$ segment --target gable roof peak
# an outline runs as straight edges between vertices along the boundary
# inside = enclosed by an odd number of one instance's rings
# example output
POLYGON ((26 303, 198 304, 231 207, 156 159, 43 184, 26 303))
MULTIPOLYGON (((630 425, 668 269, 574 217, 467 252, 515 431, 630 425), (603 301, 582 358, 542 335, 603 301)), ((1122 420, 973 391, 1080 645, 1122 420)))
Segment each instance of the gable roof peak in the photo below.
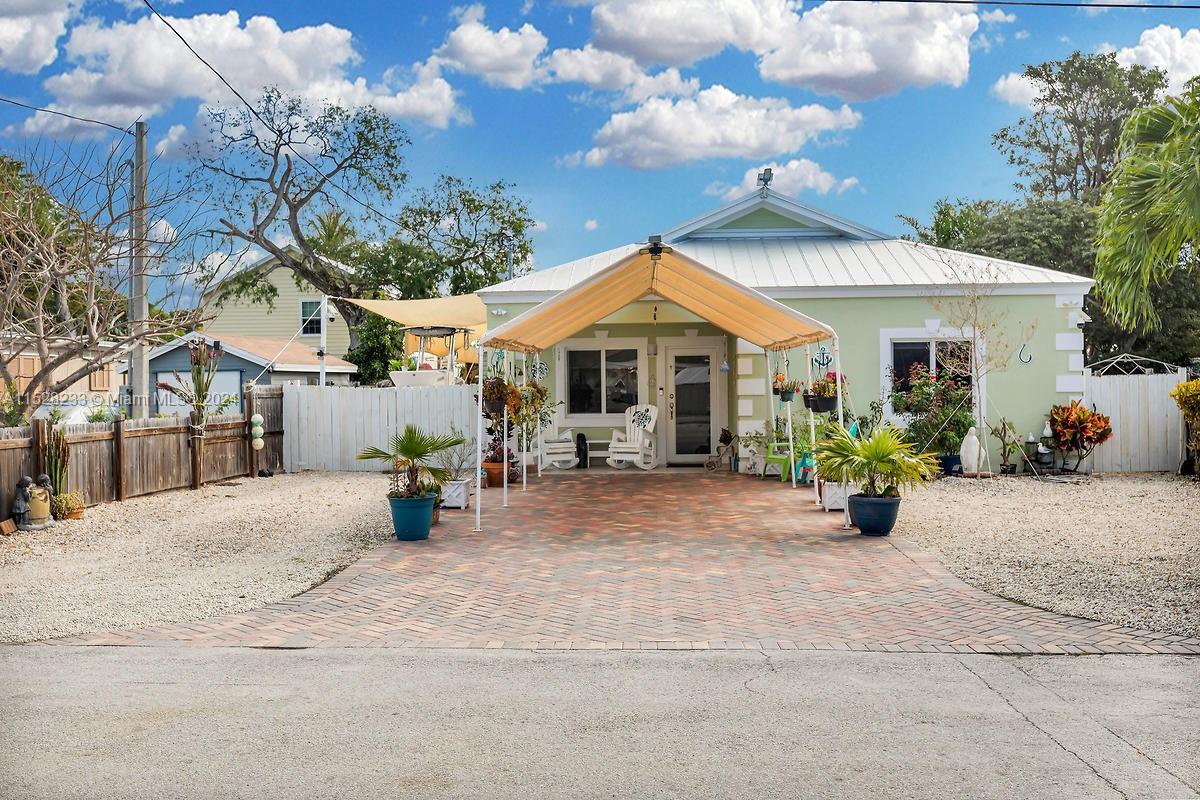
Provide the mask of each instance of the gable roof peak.
POLYGON ((895 238, 883 233, 822 210, 803 204, 768 187, 762 187, 662 234, 663 241, 670 243, 696 238, 795 237, 831 237, 861 240, 879 240, 895 238), (780 226, 768 227, 762 221, 782 218, 780 226), (745 225, 735 224, 757 212, 760 220, 747 220, 745 225))

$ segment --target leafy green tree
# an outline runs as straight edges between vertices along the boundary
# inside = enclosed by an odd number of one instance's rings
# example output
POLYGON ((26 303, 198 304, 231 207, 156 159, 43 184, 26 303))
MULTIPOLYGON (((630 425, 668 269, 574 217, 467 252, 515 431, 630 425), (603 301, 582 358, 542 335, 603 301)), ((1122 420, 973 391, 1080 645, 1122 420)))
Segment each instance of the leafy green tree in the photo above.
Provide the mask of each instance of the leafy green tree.
POLYGON ((411 139, 393 120, 371 106, 349 109, 329 102, 317 106, 269 87, 254 109, 217 109, 210 114, 209 141, 192 147, 192 152, 223 205, 222 232, 231 239, 260 248, 275 258, 276 265, 268 270, 243 273, 223 284, 217 302, 233 297, 270 303, 277 292, 265 278, 273 269, 288 268, 296 279, 328 296, 351 329, 351 349, 357 347, 357 330, 368 312, 342 298, 364 298, 379 295, 404 296, 395 285, 409 282, 406 277, 356 268, 367 257, 357 239, 372 228, 371 240, 397 240, 425 252, 440 268, 438 284, 453 294, 476 289, 500 279, 509 248, 519 269, 532 253, 528 236, 533 222, 524 201, 510 195, 512 186, 500 181, 478 190, 471 182, 443 175, 432 188, 417 190, 398 212, 390 212, 409 184, 403 157, 411 139))
POLYGON ((1029 114, 994 134, 993 141, 1024 180, 1015 186, 1033 197, 1048 199, 1071 199, 1095 204, 1117 160, 1122 127, 1134 110, 1151 104, 1166 85, 1165 72, 1136 65, 1125 67, 1118 63, 1114 53, 1084 54, 1077 51, 1066 59, 1027 66, 1023 74, 1038 90, 1029 114))
POLYGON ((997 204, 990 201, 973 201, 962 199, 951 201, 947 198, 936 200, 930 224, 925 226, 917 217, 902 215, 897 217, 912 229, 913 233, 903 238, 950 249, 963 250, 981 235, 984 223, 997 204))
POLYGON ((1162 103, 1135 112, 1125 127, 1121 142, 1121 160, 1106 191, 1100 211, 1096 276, 1105 307, 1122 325, 1143 330, 1165 329, 1171 335, 1178 333, 1166 325, 1157 289, 1179 278, 1195 294, 1200 241, 1200 82, 1193 80, 1182 96, 1166 98, 1162 103))

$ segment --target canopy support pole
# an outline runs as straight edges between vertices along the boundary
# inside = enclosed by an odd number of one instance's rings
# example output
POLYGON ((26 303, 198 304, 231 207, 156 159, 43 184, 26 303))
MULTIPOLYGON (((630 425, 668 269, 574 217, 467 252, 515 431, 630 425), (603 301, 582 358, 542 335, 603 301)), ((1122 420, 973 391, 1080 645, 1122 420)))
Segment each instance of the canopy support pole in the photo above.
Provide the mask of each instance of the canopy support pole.
MULTIPOLYGON (((527 467, 526 450, 529 444, 526 440, 529 433, 518 428, 518 440, 522 472, 521 477, 521 486, 523 493, 527 488, 527 467)), ((521 385, 523 389, 527 386, 529 367, 528 353, 522 353, 522 378, 521 385)))
MULTIPOLYGON (((542 464, 543 442, 543 429, 541 424, 540 411, 539 416, 536 422, 537 428, 537 476, 542 478, 542 464)), ((535 367, 540 363, 540 358, 541 350, 535 354, 535 359, 534 363, 535 367)))
POLYGON ((796 467, 797 467, 792 415, 792 401, 788 400, 784 405, 787 416, 787 422, 786 427, 789 440, 790 461, 789 470, 791 473, 791 479, 792 489, 796 488, 796 467))
MULTIPOLYGON (((812 409, 808 408, 808 419, 810 434, 811 457, 813 465, 812 478, 812 483, 814 491, 814 501, 816 505, 821 505, 820 492, 816 475, 816 457, 815 416, 812 409)), ((806 362, 806 386, 810 393, 813 379, 812 368, 812 359, 811 344, 806 344, 805 350, 806 362)))
POLYGON ((503 465, 502 492, 502 504, 504 508, 509 508, 508 495, 508 476, 509 472, 508 465, 509 448, 508 425, 508 354, 506 351, 502 368, 505 385, 505 396, 502 417, 502 429, 501 433, 502 443, 502 461, 503 465))
MULTIPOLYGON (((833 348, 837 397, 837 411, 840 426, 844 427, 845 421, 842 392, 843 388, 842 381, 842 370, 840 360, 840 353, 839 340, 836 333, 833 338, 833 348)), ((844 499, 844 530, 851 530, 849 511, 849 493, 847 483, 842 483, 844 499)))
POLYGON ((483 428, 483 373, 482 366, 484 362, 483 346, 476 346, 477 357, 478 399, 478 413, 476 429, 476 435, 477 464, 475 476, 475 489, 476 503, 474 532, 482 532, 481 523, 482 490, 483 428))
MULTIPOLYGON (((776 423, 775 402, 774 398, 776 395, 772 387, 772 393, 768 398, 768 402, 770 413, 770 427, 768 432, 769 436, 767 440, 768 446, 768 451, 764 456, 770 455, 770 445, 776 441, 776 423)), ((773 386, 775 373, 772 368, 770 355, 772 351, 766 350, 766 362, 768 374, 767 381, 773 386)))

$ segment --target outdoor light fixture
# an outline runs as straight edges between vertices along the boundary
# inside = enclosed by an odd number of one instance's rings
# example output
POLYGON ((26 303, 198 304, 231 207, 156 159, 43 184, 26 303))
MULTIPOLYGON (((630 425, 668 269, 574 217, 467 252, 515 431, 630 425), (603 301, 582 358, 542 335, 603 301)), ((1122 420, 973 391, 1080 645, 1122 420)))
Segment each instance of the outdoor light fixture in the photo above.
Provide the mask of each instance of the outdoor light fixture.
POLYGON ((663 245, 661 235, 652 235, 648 237, 648 245, 640 249, 639 253, 643 255, 649 255, 651 260, 656 262, 660 260, 663 253, 673 253, 673 248, 663 245))

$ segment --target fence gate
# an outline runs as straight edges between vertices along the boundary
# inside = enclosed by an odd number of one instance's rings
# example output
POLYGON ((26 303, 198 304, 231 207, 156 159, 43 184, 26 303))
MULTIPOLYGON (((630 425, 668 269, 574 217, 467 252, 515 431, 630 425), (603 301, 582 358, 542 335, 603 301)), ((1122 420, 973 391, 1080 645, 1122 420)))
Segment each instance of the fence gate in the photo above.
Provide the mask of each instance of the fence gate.
POLYGON ((427 433, 446 434, 456 430, 470 441, 474 441, 479 414, 473 386, 416 387, 390 388, 315 386, 286 383, 283 388, 284 467, 288 473, 303 470, 353 471, 378 471, 386 467, 378 462, 357 460, 356 454, 367 446, 387 447, 389 439, 412 423, 427 433))
POLYGON ((1169 393, 1176 385, 1187 380, 1186 370, 1180 369, 1177 373, 1155 374, 1086 374, 1084 396, 1085 402, 1111 418, 1114 435, 1109 441, 1095 450, 1090 458, 1090 471, 1095 473, 1114 472, 1173 471, 1179 468, 1183 454, 1185 431, 1182 415, 1169 393))

